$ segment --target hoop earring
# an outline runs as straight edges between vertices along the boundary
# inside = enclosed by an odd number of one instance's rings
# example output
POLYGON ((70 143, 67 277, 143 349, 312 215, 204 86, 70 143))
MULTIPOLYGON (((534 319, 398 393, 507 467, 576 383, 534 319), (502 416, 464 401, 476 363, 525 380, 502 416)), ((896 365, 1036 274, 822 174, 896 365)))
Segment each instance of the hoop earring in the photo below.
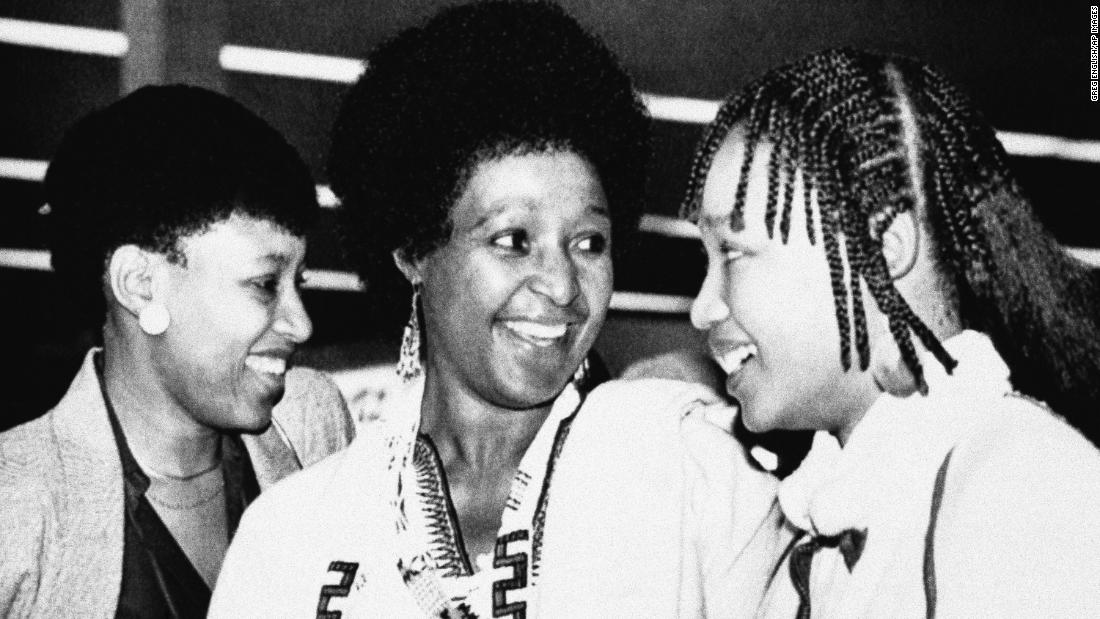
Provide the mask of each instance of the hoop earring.
POLYGON ((408 382, 418 377, 422 372, 422 367, 420 361, 420 332, 418 310, 420 295, 420 285, 414 285, 411 306, 411 314, 408 322, 404 329, 397 369, 398 374, 404 382, 408 382))
POLYGON ((138 319, 140 328, 147 334, 151 336, 157 336, 163 334, 167 329, 171 322, 171 318, 167 308, 162 304, 153 302, 145 306, 139 313, 138 319))

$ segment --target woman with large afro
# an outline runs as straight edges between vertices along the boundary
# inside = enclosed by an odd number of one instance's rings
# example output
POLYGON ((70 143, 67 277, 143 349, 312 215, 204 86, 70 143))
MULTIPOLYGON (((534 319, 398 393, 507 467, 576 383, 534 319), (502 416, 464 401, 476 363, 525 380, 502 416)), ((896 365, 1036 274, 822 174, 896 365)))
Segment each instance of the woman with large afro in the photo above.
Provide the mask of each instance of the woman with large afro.
POLYGON ((214 617, 287 615, 421 617, 660 617, 731 616, 755 605, 757 587, 740 574, 761 574, 734 560, 758 529, 772 503, 772 480, 752 468, 731 436, 701 419, 715 395, 695 385, 662 380, 605 383, 589 391, 584 384, 585 359, 606 317, 612 291, 612 255, 624 245, 641 211, 650 123, 629 79, 607 48, 555 4, 487 2, 452 8, 380 45, 368 56, 366 72, 348 95, 335 126, 330 166, 333 188, 342 201, 349 252, 375 294, 393 285, 413 299, 398 366, 406 385, 348 450, 267 495, 246 516, 223 571, 211 610, 214 617))

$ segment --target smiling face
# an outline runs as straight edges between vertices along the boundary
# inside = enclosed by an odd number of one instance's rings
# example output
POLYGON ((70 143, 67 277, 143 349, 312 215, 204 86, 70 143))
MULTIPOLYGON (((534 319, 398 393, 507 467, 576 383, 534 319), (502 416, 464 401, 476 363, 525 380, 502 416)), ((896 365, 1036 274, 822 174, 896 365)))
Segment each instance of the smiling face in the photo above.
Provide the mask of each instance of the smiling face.
MULTIPOLYGON (((698 221, 708 261, 706 278, 691 310, 692 323, 706 332, 712 354, 727 374, 726 390, 740 401, 744 423, 754 432, 775 429, 825 429, 843 434, 854 425, 879 394, 869 374, 857 369, 845 373, 840 363, 840 345, 828 265, 822 243, 812 244, 806 232, 805 208, 799 173, 796 177, 789 242, 784 245, 778 232, 770 239, 765 224, 768 178, 767 159, 771 144, 760 144, 753 158, 742 217, 732 214, 744 152, 742 133, 734 131, 715 155, 705 183, 698 221)), ((822 239, 818 209, 814 204, 816 239, 822 239)))
POLYGON ((168 330, 157 340, 153 362, 163 388, 188 415, 201 426, 222 430, 260 431, 269 426, 272 407, 282 398, 287 358, 313 331, 299 295, 299 285, 306 249, 305 240, 268 221, 235 214, 197 234, 181 238, 180 247, 187 263, 169 266, 164 299, 172 320, 168 330))
POLYGON ((593 167, 583 158, 567 150, 504 156, 479 163, 450 212, 454 230, 448 242, 419 261, 427 348, 426 362, 429 379, 444 381, 493 406, 519 410, 547 404, 561 392, 591 346, 605 318, 612 290, 611 229, 606 197, 593 167))

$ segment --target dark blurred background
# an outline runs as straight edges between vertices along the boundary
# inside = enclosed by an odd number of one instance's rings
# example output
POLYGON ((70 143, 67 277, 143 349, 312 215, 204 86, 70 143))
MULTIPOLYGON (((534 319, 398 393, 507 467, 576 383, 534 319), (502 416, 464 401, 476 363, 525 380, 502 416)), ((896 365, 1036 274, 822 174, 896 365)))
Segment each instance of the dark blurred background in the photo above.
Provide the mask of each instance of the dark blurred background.
MULTIPOLYGON (((1043 4, 1000 1, 821 0, 798 3, 769 0, 595 1, 566 0, 562 2, 582 23, 603 36, 654 103, 656 158, 651 176, 646 231, 630 259, 616 265, 616 290, 622 293, 596 349, 613 375, 639 358, 680 347, 700 347, 684 312, 703 275, 698 245, 667 219, 675 217, 694 143, 714 102, 770 67, 825 47, 849 45, 918 56, 940 66, 974 98, 1000 132, 1041 215, 1063 243, 1094 263, 1100 263, 1100 231, 1083 224, 1096 207, 1100 174, 1100 104, 1089 100, 1089 3, 1070 1, 1043 4), (702 99, 677 107, 669 98, 702 99)), ((58 401, 94 336, 73 326, 73 308, 44 265, 39 176, 65 130, 76 119, 145 83, 189 82, 221 90, 258 112, 291 140, 323 185, 329 129, 347 81, 347 62, 402 27, 422 20, 446 2, 318 0, 6 0, 0 7, 0 83, 7 83, 0 105, 0 318, 8 336, 0 380, 0 430, 42 413, 58 401), (299 57, 275 58, 270 70, 259 65, 268 49, 321 55, 292 76, 271 74, 297 71, 299 57), (49 25, 78 26, 76 32, 58 32, 49 25), (44 23, 46 43, 34 38, 44 23), (84 51, 55 49, 74 45, 84 51)), ((400 326, 373 319, 360 292, 312 289, 305 294, 316 332, 301 361, 348 376, 357 368, 396 360, 400 326)), ((335 244, 330 209, 310 241, 310 268, 345 271, 335 244)))

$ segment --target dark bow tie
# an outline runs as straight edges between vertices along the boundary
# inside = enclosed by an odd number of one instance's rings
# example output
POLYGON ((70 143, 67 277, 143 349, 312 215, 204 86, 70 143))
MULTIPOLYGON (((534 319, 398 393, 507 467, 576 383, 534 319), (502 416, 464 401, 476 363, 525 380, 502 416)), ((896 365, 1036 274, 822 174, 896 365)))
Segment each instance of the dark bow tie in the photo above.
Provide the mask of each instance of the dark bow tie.
POLYGON ((849 572, 853 570, 861 555, 866 544, 867 530, 846 529, 838 534, 830 536, 815 536, 805 542, 794 547, 790 559, 790 576, 800 599, 797 615, 798 619, 808 619, 810 615, 810 576, 812 561, 816 552, 822 548, 838 548, 849 572))

